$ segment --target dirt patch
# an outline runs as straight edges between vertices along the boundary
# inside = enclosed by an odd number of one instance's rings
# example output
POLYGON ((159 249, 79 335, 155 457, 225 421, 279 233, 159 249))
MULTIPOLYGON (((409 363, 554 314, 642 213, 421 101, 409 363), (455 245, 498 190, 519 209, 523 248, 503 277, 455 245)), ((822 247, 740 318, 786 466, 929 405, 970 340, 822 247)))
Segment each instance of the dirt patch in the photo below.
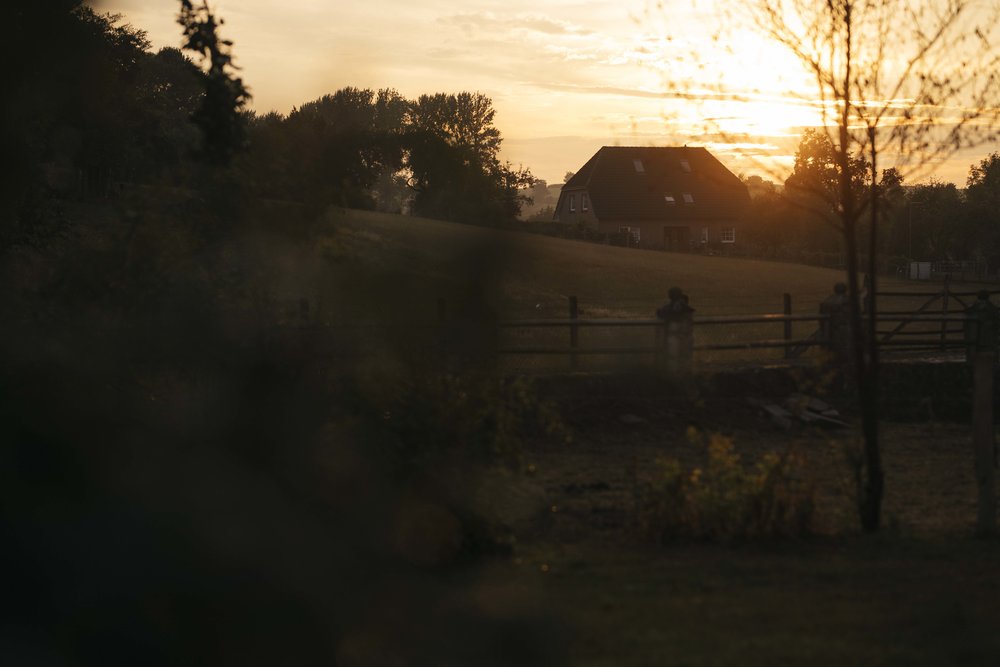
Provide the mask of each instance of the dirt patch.
MULTIPOLYGON (((575 401, 562 412, 575 437, 571 444, 536 443, 528 448, 527 459, 534 466, 536 481, 545 488, 554 511, 550 535, 559 541, 601 538, 614 542, 628 535, 638 486, 651 479, 657 458, 673 458, 690 467, 704 465, 706 452, 700 440, 690 437, 691 431, 723 434, 732 439, 743 461, 751 465, 766 453, 794 448, 805 455, 820 498, 816 529, 824 535, 855 531, 853 474, 848 457, 860 447, 859 428, 848 413, 849 428, 834 429, 796 424, 791 430, 776 428, 758 408, 739 398, 719 399, 614 398, 598 396, 575 401)), ((970 531, 975 517, 975 494, 969 426, 959 423, 931 422, 882 424, 882 446, 886 472, 885 527, 907 535, 963 534, 970 531)))
POLYGON ((790 430, 779 429, 742 398, 606 396, 594 393, 563 403, 563 416, 576 435, 572 443, 530 443, 526 453, 535 483, 545 491, 547 519, 522 536, 516 558, 503 573, 510 584, 541 592, 538 601, 568 629, 566 644, 573 665, 672 665, 877 664, 884 665, 993 664, 1000 648, 995 628, 1000 619, 1000 577, 995 566, 1000 543, 971 539, 975 505, 969 425, 955 422, 883 423, 882 440, 886 476, 883 531, 874 537, 858 533, 850 471, 843 454, 860 445, 856 419, 847 411, 848 428, 834 430, 798 425, 790 430), (748 464, 767 452, 795 446, 806 453, 819 493, 818 536, 725 545, 688 543, 656 546, 643 541, 632 528, 636 485, 648 478, 658 457, 674 457, 690 467, 704 463, 704 448, 687 434, 691 427, 729 435, 748 464))

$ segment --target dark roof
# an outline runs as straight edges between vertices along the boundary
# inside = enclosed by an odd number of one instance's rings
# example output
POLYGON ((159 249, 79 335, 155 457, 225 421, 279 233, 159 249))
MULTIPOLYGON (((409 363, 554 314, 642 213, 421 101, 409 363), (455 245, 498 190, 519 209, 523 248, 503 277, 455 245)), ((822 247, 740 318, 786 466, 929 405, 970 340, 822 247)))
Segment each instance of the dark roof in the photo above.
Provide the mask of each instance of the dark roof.
POLYGON ((593 212, 602 221, 676 220, 680 221, 726 219, 740 218, 750 201, 746 185, 703 147, 614 147, 604 146, 564 186, 563 193, 584 190, 588 192, 593 212), (684 194, 692 195, 693 204, 685 204, 684 194), (669 194, 676 202, 670 205, 664 198, 669 194), (635 163, 641 161, 642 171, 638 172, 635 163), (690 172, 684 168, 684 161, 690 168, 690 172))

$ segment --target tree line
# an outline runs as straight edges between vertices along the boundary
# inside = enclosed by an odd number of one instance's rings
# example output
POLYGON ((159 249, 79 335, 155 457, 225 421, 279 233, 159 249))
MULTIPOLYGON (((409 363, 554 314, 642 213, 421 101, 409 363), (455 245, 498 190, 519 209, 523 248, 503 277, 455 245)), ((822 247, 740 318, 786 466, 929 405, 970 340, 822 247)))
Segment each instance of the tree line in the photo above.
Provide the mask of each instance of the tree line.
MULTIPOLYGON (((902 271, 909 261, 974 261, 986 264, 992 274, 1000 268, 1000 153, 995 152, 970 167, 964 189, 953 183, 935 180, 909 185, 896 168, 883 169, 876 185, 881 220, 877 233, 877 251, 884 271, 895 272, 902 271)), ((843 246, 841 231, 837 228, 838 174, 833 149, 826 135, 816 130, 806 130, 796 152, 792 173, 780 185, 756 175, 744 178, 752 197, 744 238, 749 252, 761 257, 822 262, 819 258, 840 255, 843 246)), ((858 202, 867 202, 871 183, 870 163, 856 155, 851 162, 851 180, 858 202)), ((867 234, 868 220, 863 220, 858 230, 867 234)))
POLYGON ((299 201, 311 204, 405 212, 448 220, 491 224, 516 218, 523 201, 519 191, 533 180, 528 170, 515 168, 499 159, 502 136, 494 124, 495 112, 491 99, 481 93, 429 94, 410 100, 391 89, 372 90, 347 87, 304 104, 285 115, 274 113, 248 115, 249 148, 236 164, 251 189, 262 196, 299 201))
POLYGON ((102 14, 76 0, 28 4, 14 10, 7 48, 10 62, 23 61, 25 66, 6 69, 6 89, 14 103, 5 105, 1 131, 5 153, 18 168, 3 183, 4 206, 0 245, 37 241, 57 226, 51 204, 60 198, 106 196, 119 187, 140 184, 197 188, 206 183, 206 173, 238 186, 244 196, 286 199, 320 207, 337 205, 417 214, 451 220, 491 224, 516 217, 523 201, 518 191, 532 180, 527 169, 515 168, 498 158, 502 140, 491 99, 480 93, 436 93, 407 99, 394 90, 342 89, 296 107, 288 115, 248 111, 250 93, 236 73, 227 42, 216 34, 221 22, 204 6, 181 1, 182 49, 167 47, 154 51, 145 31, 126 23, 120 15, 102 14), (59 44, 58 48, 37 48, 42 43, 59 44))

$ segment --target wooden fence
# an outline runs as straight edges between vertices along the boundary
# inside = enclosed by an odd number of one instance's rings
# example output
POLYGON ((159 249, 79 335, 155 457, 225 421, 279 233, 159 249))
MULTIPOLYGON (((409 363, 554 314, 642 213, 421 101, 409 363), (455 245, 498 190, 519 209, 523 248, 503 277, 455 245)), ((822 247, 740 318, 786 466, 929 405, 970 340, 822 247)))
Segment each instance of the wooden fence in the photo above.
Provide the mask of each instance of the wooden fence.
MULTIPOLYGON (((950 280, 946 278, 940 290, 913 292, 877 292, 879 321, 891 321, 885 318, 896 318, 896 325, 890 329, 877 331, 880 346, 896 349, 925 350, 937 349, 944 350, 955 347, 955 340, 964 340, 964 329, 953 325, 964 321, 964 314, 974 300, 981 292, 956 292, 950 288, 950 280), (927 325, 934 322, 929 317, 932 312, 938 315, 937 326, 933 329, 927 325), (905 309, 899 305, 899 300, 904 300, 905 309)), ((1000 290, 984 290, 990 296, 1000 294, 1000 290)), ((869 300, 865 297, 864 304, 865 314, 869 312, 869 300)))
MULTIPOLYGON (((820 313, 820 303, 809 304, 810 313, 794 312, 791 294, 784 294, 782 312, 734 315, 694 315, 686 325, 686 339, 679 342, 664 320, 656 318, 612 318, 582 317, 578 298, 568 297, 566 318, 500 320, 482 319, 457 311, 453 315, 443 298, 437 302, 437 322, 422 325, 409 322, 338 325, 341 357, 378 355, 381 345, 412 347, 415 354, 425 354, 431 345, 445 355, 501 358, 505 371, 513 373, 556 372, 586 368, 612 370, 626 366, 677 363, 678 350, 686 353, 690 360, 713 365, 786 362, 793 363, 818 348, 836 350, 830 334, 834 327, 829 314, 820 313)), ((978 292, 955 292, 946 281, 941 290, 914 292, 880 292, 876 331, 880 348, 885 355, 958 355, 966 346, 967 311, 978 292)), ((326 339, 331 326, 315 323, 307 301, 301 300, 293 329, 299 332, 313 331, 317 339, 326 339)))
MULTIPOLYGON (((556 341, 551 335, 541 344, 532 336, 522 336, 521 345, 501 340, 497 350, 500 355, 560 356, 569 358, 571 369, 578 369, 584 356, 622 356, 649 355, 658 363, 669 357, 670 331, 664 320, 653 318, 580 318, 578 298, 571 296, 568 300, 568 318, 507 320, 498 323, 501 331, 565 330, 565 336, 556 341), (654 334, 642 342, 621 343, 627 336, 616 332, 648 328, 654 334), (581 336, 581 332, 600 330, 606 335, 598 336, 581 336)), ((792 296, 784 294, 783 312, 732 316, 694 316, 690 321, 691 340, 686 345, 692 354, 702 357, 711 352, 776 350, 781 352, 777 358, 762 353, 743 358, 747 361, 795 360, 815 348, 830 348, 831 342, 829 332, 831 315, 822 314, 792 314, 792 296), (758 331, 774 327, 775 336, 741 338, 731 330, 758 331), (815 322, 815 328, 807 335, 794 336, 793 325, 815 322), (712 334, 721 329, 731 329, 728 335, 712 334)), ((967 347, 965 324, 968 319, 965 312, 977 292, 953 292, 946 281, 941 290, 924 292, 879 292, 880 304, 896 297, 920 301, 920 305, 904 310, 881 310, 876 317, 878 344, 884 353, 918 355, 933 352, 937 354, 962 351, 967 347)))

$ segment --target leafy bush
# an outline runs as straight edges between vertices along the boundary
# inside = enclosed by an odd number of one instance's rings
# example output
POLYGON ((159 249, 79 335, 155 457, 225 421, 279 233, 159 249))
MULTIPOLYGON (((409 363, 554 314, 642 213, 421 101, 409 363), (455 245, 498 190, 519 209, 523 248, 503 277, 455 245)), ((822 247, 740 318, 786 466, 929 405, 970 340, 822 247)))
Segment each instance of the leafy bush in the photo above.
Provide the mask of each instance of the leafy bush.
POLYGON ((690 428, 689 437, 705 443, 708 456, 706 467, 687 470, 675 459, 658 459, 655 479, 645 489, 637 489, 637 523, 642 533, 656 542, 668 542, 683 539, 726 541, 769 536, 794 536, 806 534, 811 530, 815 506, 815 491, 813 483, 805 474, 805 459, 797 450, 790 449, 780 453, 768 453, 752 466, 743 465, 731 439, 717 434, 703 435, 690 428))
POLYGON ((358 397, 359 418, 354 423, 353 440, 366 443, 366 449, 397 488, 410 489, 454 518, 456 539, 454 547, 440 562, 459 561, 491 554, 510 554, 514 540, 514 527, 506 517, 513 504, 521 503, 515 488, 521 483, 522 447, 526 439, 537 437, 566 439, 570 438, 553 407, 540 398, 530 381, 469 373, 433 372, 413 373, 398 369, 390 381, 379 384, 392 387, 388 396, 374 396, 367 392, 358 397), (508 484, 483 488, 484 481, 499 476, 508 478, 508 484))
POLYGON ((445 459, 465 464, 519 466, 523 439, 533 435, 564 436, 565 429, 552 406, 541 400, 532 384, 523 378, 505 379, 450 373, 427 374, 400 382, 403 391, 380 409, 395 463, 406 466, 415 465, 418 469, 435 468, 445 459))

